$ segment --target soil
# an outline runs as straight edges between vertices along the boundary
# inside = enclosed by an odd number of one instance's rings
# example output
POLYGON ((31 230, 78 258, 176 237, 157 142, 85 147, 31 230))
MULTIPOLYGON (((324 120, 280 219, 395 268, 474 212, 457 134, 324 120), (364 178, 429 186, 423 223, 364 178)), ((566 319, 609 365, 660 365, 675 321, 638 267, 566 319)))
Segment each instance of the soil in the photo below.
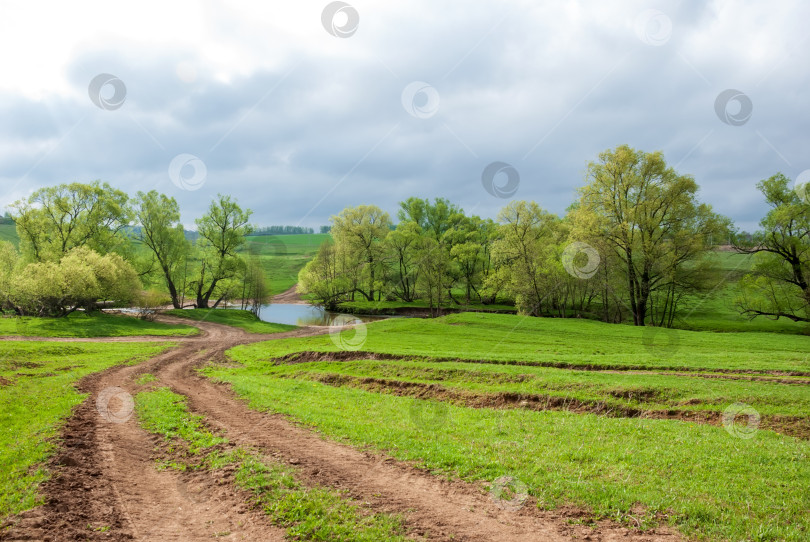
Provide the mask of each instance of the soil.
POLYGON ((272 297, 271 301, 272 303, 291 304, 308 304, 300 295, 297 291, 297 285, 293 285, 293 286, 284 292, 276 295, 272 297))
MULTIPOLYGON (((250 507, 246 496, 233 488, 227 479, 204 473, 182 473, 158 469, 155 460, 161 449, 159 439, 141 430, 129 408, 126 397, 144 388, 134 382, 142 374, 151 373, 159 379, 148 386, 165 385, 186 396, 191 410, 206 417, 207 423, 237 444, 247 446, 272 459, 294 465, 303 484, 337 488, 370 510, 401 514, 409 534, 415 540, 458 541, 545 541, 552 540, 637 541, 682 540, 679 534, 664 526, 646 533, 606 519, 589 525, 588 514, 574 507, 542 512, 530 499, 521 506, 508 506, 491 498, 485 485, 441 478, 400 461, 329 440, 278 415, 251 410, 226 387, 199 376, 195 370, 205 363, 223 361, 225 351, 233 346, 257 341, 326 333, 328 329, 312 327, 271 335, 259 335, 217 324, 161 317, 161 321, 189 323, 202 329, 198 337, 159 339, 177 342, 178 346, 135 366, 117 366, 81 380, 79 388, 90 395, 67 420, 59 440, 59 448, 49 465, 52 477, 41 486, 44 505, 11 518, 0 530, 0 540, 130 540, 189 541, 219 539, 223 540, 282 541, 286 531, 271 524, 261 511, 250 507), (98 408, 99 397, 108 407, 98 408)), ((112 343, 140 338, 115 338, 112 343)))

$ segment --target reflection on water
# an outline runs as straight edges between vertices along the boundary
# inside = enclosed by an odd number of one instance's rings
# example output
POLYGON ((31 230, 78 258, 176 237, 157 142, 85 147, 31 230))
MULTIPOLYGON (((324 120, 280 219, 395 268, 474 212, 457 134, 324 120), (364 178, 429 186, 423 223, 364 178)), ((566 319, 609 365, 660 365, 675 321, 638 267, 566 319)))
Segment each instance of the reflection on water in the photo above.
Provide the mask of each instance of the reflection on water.
POLYGON ((328 311, 321 308, 310 305, 272 303, 261 307, 260 317, 263 321, 302 326, 312 325, 319 326, 328 326, 333 324, 336 318, 341 317, 341 321, 337 323, 339 326, 357 322, 370 322, 386 318, 380 316, 350 315, 328 311))

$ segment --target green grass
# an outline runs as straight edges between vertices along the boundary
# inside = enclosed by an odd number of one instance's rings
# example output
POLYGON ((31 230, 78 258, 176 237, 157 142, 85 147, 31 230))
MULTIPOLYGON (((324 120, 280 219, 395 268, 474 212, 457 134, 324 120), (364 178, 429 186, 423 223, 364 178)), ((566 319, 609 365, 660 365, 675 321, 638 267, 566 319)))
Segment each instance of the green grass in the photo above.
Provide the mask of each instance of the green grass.
POLYGON ((282 293, 292 287, 297 281, 298 273, 315 255, 320 245, 332 237, 328 234, 295 234, 293 235, 272 235, 248 236, 244 251, 254 254, 259 260, 265 272, 270 290, 272 294, 282 293))
MULTIPOLYGON (((356 301, 344 302, 339 305, 339 310, 350 313, 365 314, 396 314, 402 309, 429 309, 428 303, 423 300, 417 300, 412 302, 392 301, 362 301, 356 301)), ((459 305, 451 302, 443 305, 443 308, 462 310, 490 312, 500 312, 515 313, 517 309, 513 306, 504 304, 495 304, 485 305, 478 303, 474 303, 467 305, 459 305)))
MULTIPOLYGON (((456 360, 482 360, 494 362, 517 362, 549 366, 618 368, 748 371, 789 371, 810 372, 810 337, 765 333, 719 333, 643 328, 576 319, 555 319, 473 313, 461 313, 435 319, 392 319, 366 324, 367 335, 362 350, 371 352, 456 360)), ((301 339, 286 339, 237 347, 232 351, 237 358, 249 361, 269 359, 301 351, 339 351, 337 344, 326 335, 301 339)))
POLYGON ((191 326, 144 321, 134 317, 96 312, 89 314, 77 312, 61 318, 17 317, 6 317, 0 318, 0 335, 11 336, 52 337, 70 337, 74 338, 97 337, 135 336, 189 336, 199 333, 198 329, 191 326))
POLYGON ((189 319, 197 321, 205 321, 237 327, 242 329, 251 333, 276 333, 288 331, 296 329, 296 326, 284 324, 265 322, 258 318, 249 311, 233 309, 173 309, 165 312, 165 314, 189 319))
POLYGON ((58 446, 57 437, 63 421, 86 396, 75 389, 74 384, 84 376, 123 363, 136 363, 152 357, 167 347, 170 343, 56 343, 15 341, 0 343, 0 524, 8 515, 29 509, 40 503, 41 499, 37 492, 38 485, 49 477, 44 464, 58 446))
POLYGON ((360 384, 365 377, 391 382, 406 382, 438 385, 446 389, 490 395, 505 393, 527 395, 545 395, 555 398, 571 399, 618 410, 633 409, 686 412, 703 411, 721 413, 730 405, 737 402, 753 405, 760 415, 806 417, 810 411, 810 386, 788 385, 772 382, 714 379, 668 374, 622 374, 507 365, 488 365, 450 362, 440 364, 423 361, 366 361, 324 362, 267 366, 267 375, 325 381, 333 375, 355 377, 360 384))
POLYGON ((19 240, 18 236, 16 232, 16 224, 0 224, 0 241, 7 241, 11 242, 15 245, 19 245, 19 240))
POLYGON ((223 453, 220 445, 227 444, 226 439, 211 432, 205 425, 202 417, 189 413, 185 397, 172 393, 168 388, 139 393, 135 398, 138 417, 145 429, 164 438, 172 446, 188 450, 183 459, 163 463, 178 469, 194 468, 219 469, 227 465, 235 465, 235 485, 251 492, 257 505, 261 506, 274 523, 286 528, 290 540, 404 541, 402 524, 398 518, 383 514, 364 514, 355 504, 345 501, 337 491, 320 488, 308 488, 297 482, 294 469, 277 463, 268 462, 256 453, 242 448, 233 448, 223 453))
POLYGON ((806 540, 810 532, 810 493, 810 443, 765 429, 770 416, 794 416, 806 420, 810 411, 810 386, 773 382, 702 378, 697 373, 707 376, 770 376, 770 372, 810 372, 810 337, 769 333, 719 333, 677 330, 645 329, 586 320, 530 318, 511 315, 464 313, 431 320, 395 319, 367 324, 363 351, 395 355, 403 359, 347 361, 277 364, 276 358, 306 351, 338 351, 337 343, 324 336, 264 342, 232 348, 228 355, 242 366, 210 366, 206 375, 229 384, 257 410, 283 413, 335 439, 376 449, 402 460, 414 461, 435 473, 475 481, 491 481, 500 476, 515 476, 525 484, 541 506, 550 508, 571 504, 585 508, 597 515, 633 523, 640 508, 644 526, 666 518, 689 537, 716 540, 806 540), (471 408, 453 397, 488 393, 537 394, 602 403, 608 407, 721 412, 734 402, 750 404, 764 417, 762 426, 751 439, 738 438, 721 426, 674 420, 618 417, 550 410, 471 408), (368 378, 438 385, 457 394, 440 403, 427 403, 368 378), (683 370, 687 375, 659 374, 671 369, 683 370), (333 377, 355 377, 341 386, 333 377))
POLYGON ((418 415, 417 400, 344 387, 337 388, 314 382, 277 378, 267 372, 267 364, 245 360, 242 368, 211 367, 206 374, 231 384, 238 395, 247 398, 252 409, 283 413, 331 437, 357 445, 373 447, 401 460, 412 461, 435 473, 488 483, 501 476, 513 476, 523 482, 542 507, 552 508, 568 504, 585 507, 598 516, 628 521, 641 504, 643 524, 653 524, 655 515, 664 514, 687 536, 736 540, 806 540, 810 531, 810 497, 806 490, 810 481, 810 443, 761 430, 750 440, 735 438, 721 427, 665 420, 610 418, 568 412, 477 409, 449 405, 427 423, 418 415))

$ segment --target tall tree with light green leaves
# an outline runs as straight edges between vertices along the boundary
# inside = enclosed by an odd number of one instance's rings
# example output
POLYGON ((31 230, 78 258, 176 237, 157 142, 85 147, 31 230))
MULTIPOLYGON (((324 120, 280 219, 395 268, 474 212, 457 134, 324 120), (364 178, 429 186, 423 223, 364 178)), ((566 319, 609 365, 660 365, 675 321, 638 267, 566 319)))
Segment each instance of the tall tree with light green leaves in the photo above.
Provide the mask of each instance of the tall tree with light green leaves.
POLYGON ((154 264, 158 267, 168 290, 174 308, 181 308, 180 291, 182 284, 182 274, 186 267, 190 244, 186 239, 184 229, 180 221, 180 210, 176 200, 153 190, 147 193, 139 192, 135 201, 136 219, 140 227, 139 239, 151 252, 154 264))
POLYGON ((649 323, 660 325, 671 321, 678 291, 688 287, 705 291, 706 281, 692 279, 709 276, 703 268, 697 276, 685 277, 690 266, 705 265, 705 258, 711 247, 711 239, 724 239, 730 225, 730 220, 713 212, 710 206, 697 201, 698 185, 691 176, 679 174, 667 164, 661 152, 648 153, 622 145, 599 154, 599 159, 588 165, 585 186, 580 189, 580 199, 574 213, 591 214, 593 229, 590 234, 606 240, 621 262, 628 295, 627 300, 635 325, 642 326, 649 323), (660 319, 654 322, 647 320, 655 296, 662 297, 658 302, 666 306, 660 319))
POLYGON ((30 261, 57 261, 75 247, 87 247, 103 254, 113 250, 125 251, 128 239, 122 232, 132 219, 132 211, 128 203, 129 198, 123 191, 115 189, 108 184, 96 181, 89 184, 73 183, 41 188, 25 199, 13 203, 10 207, 20 241, 20 246, 24 257, 30 261))
POLYGON ((391 222, 389 214, 374 205, 360 205, 356 207, 349 207, 343 210, 339 215, 332 217, 332 228, 331 232, 338 251, 345 250, 356 257, 362 277, 355 289, 369 301, 374 301, 382 285, 378 281, 382 274, 381 267, 384 261, 385 247, 383 242, 389 233, 391 222))
POLYGON ((208 308, 211 297, 216 293, 215 308, 224 299, 232 295, 237 283, 233 280, 241 276, 245 268, 245 262, 238 253, 245 241, 245 236, 252 232, 252 227, 249 222, 252 211, 248 209, 243 210, 231 197, 219 194, 209 207, 207 213, 195 221, 199 237, 194 247, 193 255, 196 261, 195 277, 190 283, 195 298, 196 308, 208 308), (231 284, 232 288, 217 288, 222 284, 231 284))

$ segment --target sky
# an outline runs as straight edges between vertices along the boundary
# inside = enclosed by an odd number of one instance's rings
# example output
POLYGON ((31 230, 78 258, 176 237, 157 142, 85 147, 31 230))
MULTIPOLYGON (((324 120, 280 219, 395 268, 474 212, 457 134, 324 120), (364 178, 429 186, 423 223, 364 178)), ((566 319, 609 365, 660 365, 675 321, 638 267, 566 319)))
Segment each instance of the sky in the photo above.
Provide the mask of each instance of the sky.
POLYGON ((256 225, 299 225, 317 228, 348 205, 375 204, 395 217, 399 202, 411 196, 448 198, 471 214, 493 218, 510 199, 532 200, 562 216, 584 182, 588 163, 604 151, 625 143, 643 151, 660 151, 679 173, 693 175, 701 189, 699 198, 746 230, 753 230, 767 209, 755 183, 778 172, 799 181, 810 175, 810 58, 808 2, 566 1, 509 0, 384 2, 307 0, 292 2, 227 1, 48 2, 0 0, 0 209, 45 185, 102 180, 131 194, 155 189, 178 199, 186 226, 203 213, 216 193, 229 194, 251 210, 256 225))

